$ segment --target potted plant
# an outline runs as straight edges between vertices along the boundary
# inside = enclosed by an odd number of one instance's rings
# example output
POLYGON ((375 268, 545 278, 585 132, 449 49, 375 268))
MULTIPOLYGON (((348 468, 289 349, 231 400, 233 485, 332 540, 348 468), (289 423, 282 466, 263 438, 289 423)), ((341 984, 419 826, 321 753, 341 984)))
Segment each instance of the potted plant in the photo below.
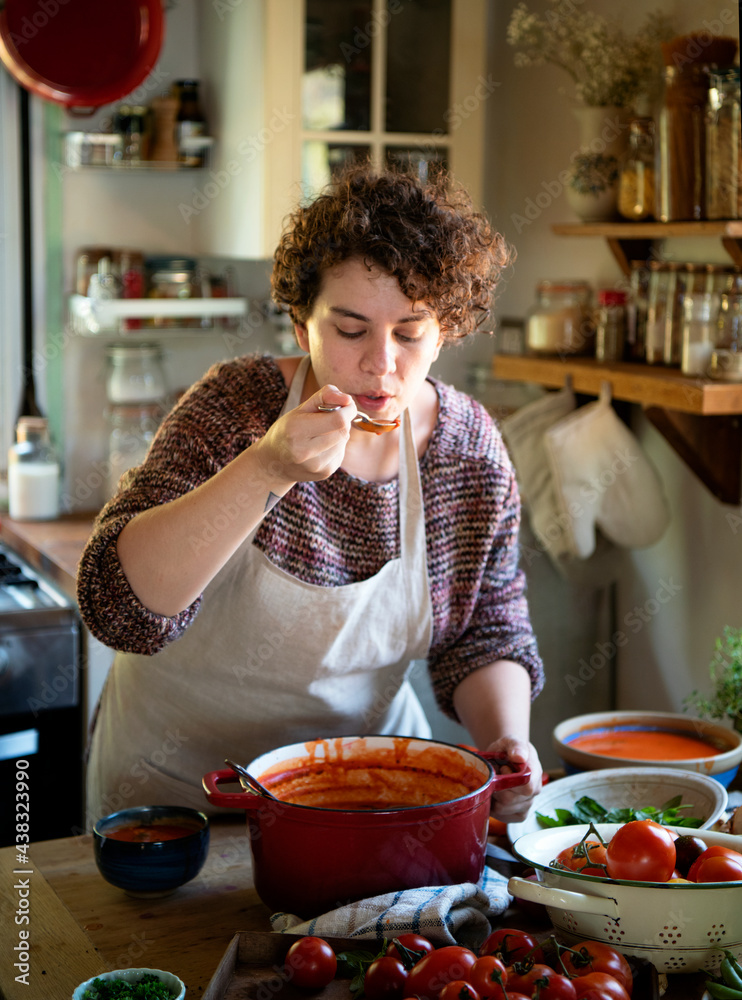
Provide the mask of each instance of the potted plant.
POLYGON ((603 221, 612 219, 616 215, 617 207, 619 170, 617 158, 599 153, 580 152, 573 157, 566 189, 567 199, 573 211, 583 222, 603 221))
POLYGON ((730 720, 737 731, 742 733, 742 628, 724 626, 723 635, 715 640, 715 653, 709 668, 713 689, 711 696, 707 697, 694 690, 685 701, 685 708, 694 708, 701 716, 721 720, 730 720))

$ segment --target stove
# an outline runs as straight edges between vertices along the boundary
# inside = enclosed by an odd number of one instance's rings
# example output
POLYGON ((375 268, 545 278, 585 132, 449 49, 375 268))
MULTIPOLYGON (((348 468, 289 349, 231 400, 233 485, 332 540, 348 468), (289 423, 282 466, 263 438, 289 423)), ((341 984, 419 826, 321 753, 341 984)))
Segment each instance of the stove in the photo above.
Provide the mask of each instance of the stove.
MULTIPOLYGON (((5 803, 13 799, 17 772, 25 772, 28 791, 30 837, 32 841, 72 835, 82 829, 83 750, 84 745, 79 616, 74 602, 8 547, 0 543, 0 785, 5 803)), ((18 831, 14 809, 6 808, 0 811, 0 847, 15 843, 18 831)))

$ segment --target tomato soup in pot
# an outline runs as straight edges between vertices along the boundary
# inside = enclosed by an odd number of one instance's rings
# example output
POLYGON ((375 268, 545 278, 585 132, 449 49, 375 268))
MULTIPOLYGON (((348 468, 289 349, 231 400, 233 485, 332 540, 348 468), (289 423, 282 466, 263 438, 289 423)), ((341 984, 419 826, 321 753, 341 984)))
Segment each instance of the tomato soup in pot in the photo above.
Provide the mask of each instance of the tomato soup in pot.
POLYGON ((618 728, 590 732, 575 737, 569 741, 571 745, 586 752, 616 758, 652 761, 685 760, 717 756, 721 751, 716 747, 695 735, 662 729, 618 728))

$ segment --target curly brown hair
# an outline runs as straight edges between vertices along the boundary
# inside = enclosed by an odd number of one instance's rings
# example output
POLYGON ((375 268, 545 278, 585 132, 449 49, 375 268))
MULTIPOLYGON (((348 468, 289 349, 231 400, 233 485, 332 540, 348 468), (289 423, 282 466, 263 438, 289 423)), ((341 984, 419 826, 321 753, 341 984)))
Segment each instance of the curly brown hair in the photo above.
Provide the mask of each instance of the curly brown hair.
POLYGON ((271 283, 274 300, 288 311, 295 322, 305 322, 311 313, 325 270, 356 256, 396 277, 404 294, 413 301, 425 302, 435 310, 445 340, 457 340, 476 330, 488 316, 494 291, 502 272, 512 259, 504 238, 493 230, 484 215, 475 210, 468 194, 443 173, 425 185, 408 173, 397 171, 376 172, 366 163, 345 169, 315 201, 294 211, 275 251, 271 283))

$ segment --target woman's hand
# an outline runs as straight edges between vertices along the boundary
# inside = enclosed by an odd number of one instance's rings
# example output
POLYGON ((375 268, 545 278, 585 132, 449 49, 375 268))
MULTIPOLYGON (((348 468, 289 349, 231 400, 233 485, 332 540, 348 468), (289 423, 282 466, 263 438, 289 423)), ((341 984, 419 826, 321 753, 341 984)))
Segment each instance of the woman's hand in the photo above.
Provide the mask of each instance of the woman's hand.
POLYGON ((357 411, 353 398, 331 385, 326 385, 302 404, 279 418, 269 429, 263 438, 254 445, 268 482, 293 483, 322 480, 333 474, 341 465, 350 433, 351 422, 357 411), (329 412, 321 410, 319 406, 335 406, 339 408, 329 412))
MULTIPOLYGON (((520 821, 524 819, 533 800, 540 792, 542 785, 542 768, 536 751, 532 744, 516 737, 505 736, 488 745, 487 751, 506 757, 514 763, 525 763, 531 772, 529 783, 496 792, 493 796, 491 812, 493 816, 505 823, 520 821)), ((507 773, 513 770, 505 765, 499 769, 501 773, 507 773)))

